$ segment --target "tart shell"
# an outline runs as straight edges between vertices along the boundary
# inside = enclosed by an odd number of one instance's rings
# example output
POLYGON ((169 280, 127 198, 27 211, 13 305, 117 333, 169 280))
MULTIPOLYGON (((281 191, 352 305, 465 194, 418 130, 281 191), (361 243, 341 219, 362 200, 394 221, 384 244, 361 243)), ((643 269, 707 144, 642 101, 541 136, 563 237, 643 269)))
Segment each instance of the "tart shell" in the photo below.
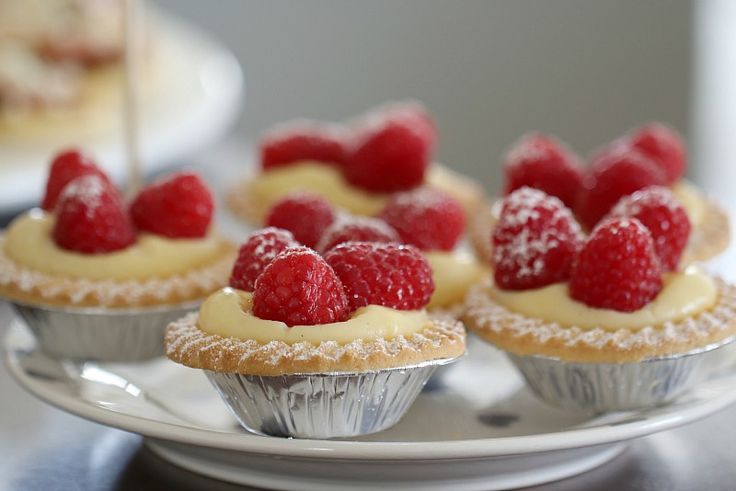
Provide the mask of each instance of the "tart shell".
POLYGON ((0 297, 25 304, 45 306, 79 307, 131 308, 176 305, 201 299, 213 291, 227 284, 237 247, 224 240, 220 254, 210 263, 183 273, 166 277, 141 280, 98 280, 57 276, 29 269, 9 258, 4 251, 4 238, 0 235, 0 297))
POLYGON ((253 340, 225 337, 204 332, 197 325, 198 316, 195 312, 172 323, 167 327, 164 340, 165 351, 168 358, 185 366, 218 372, 265 376, 346 372, 354 373, 417 365, 425 361, 454 358, 462 355, 465 351, 465 330, 462 323, 448 317, 432 317, 433 326, 409 336, 398 336, 392 339, 356 340, 344 345, 331 341, 323 342, 318 345, 307 342, 291 344, 280 341, 273 341, 264 344, 253 340))
POLYGON ((472 288, 466 300, 467 308, 464 319, 468 328, 479 336, 506 351, 520 356, 537 355, 556 358, 571 362, 594 363, 623 363, 687 353, 736 336, 736 288, 716 278, 718 302, 710 309, 695 316, 678 321, 637 329, 624 328, 613 330, 599 328, 587 329, 568 327, 538 319, 526 317, 511 311, 491 300, 488 293, 491 286, 489 280, 472 288))

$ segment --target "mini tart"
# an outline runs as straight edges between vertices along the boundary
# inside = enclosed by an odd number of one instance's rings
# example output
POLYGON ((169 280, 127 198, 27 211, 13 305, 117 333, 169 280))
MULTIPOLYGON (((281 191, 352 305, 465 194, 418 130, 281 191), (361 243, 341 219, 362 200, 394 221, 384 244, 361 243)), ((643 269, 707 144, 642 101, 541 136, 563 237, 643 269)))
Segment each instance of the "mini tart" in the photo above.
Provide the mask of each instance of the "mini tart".
MULTIPOLYGON (((699 200, 703 208, 698 223, 694 224, 690 236, 689 241, 683 253, 680 263, 681 267, 694 263, 708 260, 723 252, 728 246, 730 239, 730 224, 728 215, 721 205, 714 200, 706 196, 693 185, 685 180, 677 184, 694 198, 699 200)), ((492 258, 492 249, 490 241, 491 232, 500 214, 500 200, 490 204, 486 203, 478 209, 476 214, 469 222, 468 231, 472 245, 476 253, 481 260, 490 263, 492 258)))
MULTIPOLYGON (((428 171, 426 185, 445 191, 459 201, 465 210, 467 216, 471 217, 481 209, 485 201, 483 188, 472 179, 455 172, 436 163, 428 171)), ((259 173, 247 177, 236 184, 226 195, 226 202, 233 213, 252 224, 262 224, 266 214, 275 201, 291 192, 302 191, 315 191, 307 186, 302 187, 296 186, 283 189, 283 193, 269 200, 257 199, 251 191, 253 184, 258 179, 259 173)), ((362 195, 368 196, 373 203, 369 206, 371 212, 366 215, 374 215, 379 212, 391 194, 372 194, 344 182, 345 186, 362 195)), ((363 214, 353 210, 347 209, 347 211, 356 214, 363 214)), ((330 168, 329 164, 318 164, 330 168)))
POLYGON ((30 269, 14 261, 5 254, 4 237, 0 234, 0 297, 16 302, 36 305, 74 307, 136 308, 175 305, 199 300, 227 283, 236 252, 236 246, 223 239, 220 253, 209 264, 171 276, 117 281, 67 277, 54 275, 30 269))
POLYGON ((484 339, 506 351, 520 356, 535 355, 558 358, 564 361, 586 363, 626 363, 690 352, 736 335, 736 287, 715 278, 718 299, 713 307, 699 314, 674 322, 666 322, 660 325, 634 329, 605 330, 601 328, 583 329, 576 327, 568 327, 518 314, 491 300, 488 293, 491 286, 490 279, 472 288, 466 300, 467 309, 464 319, 468 328, 484 339))
POLYGON ((432 326, 408 336, 400 335, 392 339, 356 340, 342 345, 333 341, 322 342, 318 345, 308 342, 289 344, 282 341, 273 341, 264 344, 254 340, 220 336, 202 331, 197 324, 198 314, 192 313, 169 325, 165 333, 164 344, 167 357, 176 362, 189 367, 219 372, 266 376, 294 374, 344 372, 362 372, 413 366, 430 360, 456 358, 465 352, 465 331, 461 322, 445 316, 432 316, 432 326))

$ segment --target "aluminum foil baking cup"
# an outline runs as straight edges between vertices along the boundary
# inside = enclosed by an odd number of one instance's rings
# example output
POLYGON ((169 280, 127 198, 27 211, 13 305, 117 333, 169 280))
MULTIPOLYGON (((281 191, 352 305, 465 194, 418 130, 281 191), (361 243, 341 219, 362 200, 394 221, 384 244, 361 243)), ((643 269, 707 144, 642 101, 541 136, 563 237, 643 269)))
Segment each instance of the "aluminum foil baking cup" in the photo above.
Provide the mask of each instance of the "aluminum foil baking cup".
POLYGON ((506 353, 511 360, 521 372, 532 391, 541 399, 550 404, 567 409, 589 413, 597 413, 641 409, 666 404, 692 387, 712 372, 713 361, 723 347, 733 342, 735 338, 730 338, 721 342, 696 350, 681 354, 646 359, 638 362, 622 363, 577 363, 544 356, 522 356, 506 353))
POLYGON ((13 302, 16 311, 34 334, 39 347, 45 352, 53 357, 112 362, 143 360, 163 355, 163 342, 164 330, 169 323, 198 308, 198 301, 174 306, 129 309, 81 308, 72 308, 48 306, 38 306, 13 302))
POLYGON ((322 439, 359 436, 384 430, 396 424, 407 411, 437 367, 452 362, 455 358, 429 361, 418 365, 367 372, 295 374, 276 376, 264 376, 206 371, 207 376, 240 424, 249 431, 260 434, 274 436, 322 439))

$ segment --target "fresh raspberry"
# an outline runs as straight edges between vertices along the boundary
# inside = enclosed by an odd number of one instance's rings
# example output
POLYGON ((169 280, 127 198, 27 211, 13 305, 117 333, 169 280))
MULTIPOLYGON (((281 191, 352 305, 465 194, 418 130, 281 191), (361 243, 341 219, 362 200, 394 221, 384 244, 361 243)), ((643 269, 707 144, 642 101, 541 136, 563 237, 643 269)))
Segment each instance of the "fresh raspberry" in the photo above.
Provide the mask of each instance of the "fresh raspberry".
POLYGON ((281 229, 270 227, 253 232, 239 249, 239 253, 232 270, 229 282, 231 287, 246 291, 254 291, 255 282, 258 277, 277 255, 289 248, 298 247, 299 243, 294 238, 291 232, 281 229))
POLYGON ((349 315, 348 304, 340 279, 322 257, 306 247, 289 249, 277 256, 265 269, 256 281, 253 297, 253 314, 262 319, 281 321, 289 326, 300 325, 316 325, 344 321, 349 315))
POLYGON ((325 256, 325 260, 334 270, 342 282, 346 293, 351 311, 367 305, 378 305, 401 310, 417 310, 426 306, 435 288, 430 265, 420 251, 412 246, 389 243, 347 242, 334 247, 325 256))
POLYGON ((645 226, 635 218, 610 218, 600 223, 583 246, 573 265, 569 287, 571 297, 592 307, 610 309, 626 312, 635 311, 643 307, 655 298, 662 289, 661 265, 655 251, 652 236, 645 226))
POLYGON ((677 181, 684 175, 686 167, 686 153, 685 146, 680 136, 672 129, 660 123, 653 123, 640 128, 630 135, 631 145, 650 157, 664 172, 665 178, 664 184, 671 184, 677 181))
POLYGON ((390 200, 379 216, 397 231, 403 242, 416 246, 423 250, 439 250, 448 251, 453 249, 465 231, 466 219, 464 210, 457 200, 441 191, 429 188, 421 188, 414 191, 396 194, 390 200))
POLYGON ((595 157, 583 182, 583 188, 576 203, 575 211, 578 218, 587 229, 592 229, 596 224, 613 206, 622 197, 649 186, 664 184, 664 173, 651 159, 636 149, 626 144, 617 143, 605 149, 595 157))
POLYGON ((53 160, 50 169, 44 197, 41 206, 45 211, 53 211, 59 196, 66 185, 76 178, 85 175, 96 175, 109 182, 107 175, 100 169, 97 166, 91 158, 75 148, 59 153, 53 160))
POLYGON ((345 142, 344 131, 337 126, 308 120, 298 120, 277 126, 269 130, 260 138, 259 147, 261 167, 266 170, 291 164, 299 161, 308 160, 335 164, 342 167, 346 161, 347 153, 345 142))
POLYGON ((336 213, 332 206, 325 200, 316 194, 306 193, 296 193, 288 196, 275 203, 269 212, 266 219, 266 225, 289 230, 300 243, 309 247, 314 248, 326 229, 335 221, 336 213))
POLYGON ((376 218, 351 216, 351 217, 336 220, 331 226, 326 229, 316 248, 319 252, 324 253, 339 244, 351 241, 374 242, 400 242, 401 240, 395 229, 394 229, 384 221, 376 218))
POLYGON ((658 186, 652 186, 624 197, 614 206, 609 215, 613 217, 628 217, 637 219, 651 232, 655 249, 664 269, 669 270, 675 270, 688 240, 691 228, 690 220, 685 210, 669 189, 658 186))
POLYGON ((139 230, 171 238, 199 238, 205 236, 210 225, 214 209, 214 201, 210 190, 198 175, 184 172, 170 175, 156 181, 142 189, 133 201, 130 207, 132 219, 139 230))
POLYGON ((388 192, 411 189, 422 183, 431 159, 436 138, 436 132, 433 122, 422 106, 410 103, 384 106, 366 116, 356 125, 352 151, 349 156, 345 166, 345 174, 348 181, 354 185, 375 192, 388 192))
POLYGON ((118 191, 106 179, 94 174, 79 177, 70 182, 60 194, 56 208, 56 221, 52 233, 54 241, 61 248, 85 254, 105 253, 125 248, 136 241, 135 229, 127 213, 118 191))
POLYGON ((568 279, 573 261, 582 241, 582 233, 570 210, 557 198, 535 189, 524 187, 513 192, 503 200, 501 214, 492 234, 494 273, 495 284, 501 289, 518 290, 537 288, 568 279))
POLYGON ((579 159, 561 142, 553 137, 541 134, 529 134, 524 136, 511 148, 506 157, 504 166, 505 178, 505 195, 519 188, 526 186, 541 190, 550 195, 557 197, 568 207, 573 206, 576 198, 582 186, 583 173, 579 163, 579 159))

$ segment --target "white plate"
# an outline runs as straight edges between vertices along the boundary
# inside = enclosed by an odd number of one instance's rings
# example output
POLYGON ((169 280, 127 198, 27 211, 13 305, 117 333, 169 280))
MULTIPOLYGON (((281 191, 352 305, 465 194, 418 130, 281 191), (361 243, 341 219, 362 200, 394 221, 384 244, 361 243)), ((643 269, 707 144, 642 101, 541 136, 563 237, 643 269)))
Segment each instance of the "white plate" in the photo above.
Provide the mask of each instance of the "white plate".
POLYGON ((615 414, 593 418, 571 414, 546 406, 533 398, 502 354, 480 341, 472 340, 468 357, 435 376, 405 418, 397 426, 385 432, 353 440, 297 440, 250 435, 240 429, 200 371, 186 368, 162 359, 142 364, 79 364, 52 360, 36 350, 29 331, 16 320, 5 338, 5 359, 10 372, 21 386, 44 401, 90 420, 144 435, 150 448, 166 459, 178 465, 212 477, 248 485, 278 489, 420 489, 488 490, 527 486, 564 478, 593 468, 618 455, 627 440, 679 426, 715 412, 736 400, 736 369, 732 361, 722 371, 670 406, 646 411, 615 414))
MULTIPOLYGON (((149 48, 150 62, 142 82, 139 113, 142 163, 146 172, 156 171, 214 142, 226 132, 241 112, 243 93, 243 78, 238 62, 226 48, 196 28, 163 14, 154 16, 154 36, 149 48)), ((0 213, 14 211, 38 201, 45 179, 46 169, 52 156, 60 149, 71 145, 84 147, 119 183, 125 180, 122 123, 119 100, 122 92, 118 94, 115 73, 102 77, 99 104, 104 110, 89 108, 94 125, 81 116, 70 121, 62 117, 43 123, 43 130, 37 130, 34 125, 26 125, 20 134, 0 135, 0 213)))

